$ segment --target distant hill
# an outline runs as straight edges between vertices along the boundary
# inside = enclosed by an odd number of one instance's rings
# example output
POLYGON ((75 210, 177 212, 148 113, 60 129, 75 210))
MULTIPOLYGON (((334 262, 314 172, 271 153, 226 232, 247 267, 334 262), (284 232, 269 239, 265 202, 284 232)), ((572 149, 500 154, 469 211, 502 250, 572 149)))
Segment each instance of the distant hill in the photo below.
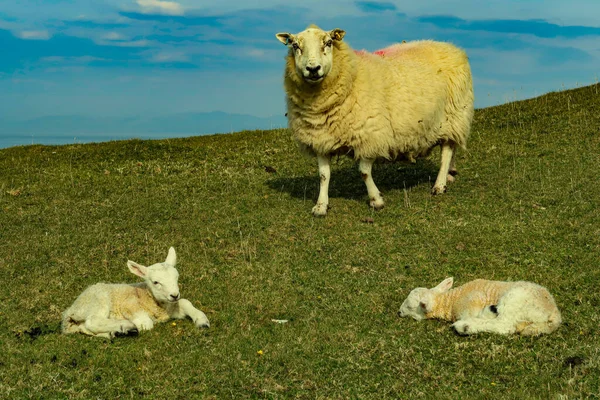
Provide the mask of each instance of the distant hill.
POLYGON ((149 117, 136 116, 124 117, 91 117, 74 115, 62 116, 48 116, 24 120, 0 120, 0 134, 13 135, 35 135, 41 137, 45 135, 66 135, 107 134, 112 135, 133 134, 174 133, 188 134, 229 133, 243 130, 270 129, 278 128, 287 126, 287 121, 284 115, 263 118, 244 114, 234 114, 218 112, 196 113, 191 112, 149 117))

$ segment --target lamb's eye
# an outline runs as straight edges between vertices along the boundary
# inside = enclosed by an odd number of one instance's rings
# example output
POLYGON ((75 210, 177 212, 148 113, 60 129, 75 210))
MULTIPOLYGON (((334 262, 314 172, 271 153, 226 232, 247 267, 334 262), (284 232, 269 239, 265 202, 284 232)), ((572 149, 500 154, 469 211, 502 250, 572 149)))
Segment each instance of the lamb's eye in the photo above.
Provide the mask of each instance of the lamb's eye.
POLYGON ((331 39, 327 41, 326 44, 327 47, 331 47, 333 42, 331 39))
POLYGON ((298 50, 299 49, 299 45, 297 43, 293 43, 292 45, 294 50, 298 50))

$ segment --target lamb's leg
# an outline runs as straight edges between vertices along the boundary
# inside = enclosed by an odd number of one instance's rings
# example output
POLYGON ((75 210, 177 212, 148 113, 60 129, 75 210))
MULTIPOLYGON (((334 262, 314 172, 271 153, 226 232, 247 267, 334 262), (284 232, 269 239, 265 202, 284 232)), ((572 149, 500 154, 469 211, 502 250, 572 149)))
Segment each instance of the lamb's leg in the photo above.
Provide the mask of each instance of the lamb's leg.
POLYGON ((130 321, 123 319, 112 319, 99 316, 91 316, 86 319, 84 324, 80 327, 80 332, 90 335, 110 338, 115 336, 115 334, 126 334, 135 333, 137 330, 135 325, 130 321))
POLYGON ((360 159, 359 168, 362 178, 365 183, 368 193, 370 202, 370 206, 377 210, 384 208, 384 201, 379 190, 376 186, 372 177, 372 167, 375 159, 360 159))
POLYGON ((150 330, 154 327, 154 322, 146 312, 139 312, 132 316, 132 321, 139 331, 143 331, 150 330))
POLYGON ((433 195, 441 194, 446 192, 447 186, 447 182, 448 176, 452 162, 454 152, 456 147, 455 143, 447 141, 441 145, 441 154, 440 169, 436 180, 432 190, 433 195))
POLYGON ((315 216, 324 216, 327 214, 329 198, 328 197, 328 193, 330 178, 330 156, 317 155, 318 164, 320 179, 320 189, 317 204, 313 208, 311 213, 315 216))
POLYGON ((489 332, 501 334, 511 334, 516 333, 517 321, 499 316, 499 317, 492 319, 475 318, 459 320, 452 325, 456 332, 462 335, 468 335, 480 332, 489 332))
POLYGON ((185 299, 180 299, 178 302, 178 306, 171 316, 172 318, 179 319, 183 319, 187 317, 190 317, 198 328, 209 328, 210 326, 209 320, 203 312, 193 306, 189 300, 185 299))

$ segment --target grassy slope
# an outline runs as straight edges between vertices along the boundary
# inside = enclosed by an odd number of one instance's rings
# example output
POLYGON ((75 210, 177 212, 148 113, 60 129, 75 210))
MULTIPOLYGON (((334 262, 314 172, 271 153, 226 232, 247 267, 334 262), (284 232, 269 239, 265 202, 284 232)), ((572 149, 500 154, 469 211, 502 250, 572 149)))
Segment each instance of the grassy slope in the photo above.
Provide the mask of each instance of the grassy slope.
POLYGON ((300 155, 286 130, 155 141, 132 141, 54 147, 34 146, 0 150, 0 273, 2 305, 0 309, 0 398, 92 398, 365 398, 382 399, 423 395, 444 398, 548 398, 561 394, 573 399, 600 393, 599 303, 600 191, 596 169, 600 164, 600 89, 598 85, 477 111, 468 151, 458 155, 459 178, 444 196, 431 197, 429 191, 436 174, 438 152, 415 165, 377 164, 374 174, 388 207, 376 214, 366 206, 366 190, 351 160, 341 159, 333 166, 330 214, 324 219, 313 219, 309 214, 317 194, 316 162, 300 155), (408 291, 417 286, 432 286, 451 274, 458 285, 476 277, 506 280, 532 280, 549 287, 563 313, 564 324, 555 334, 538 338, 505 337, 484 334, 473 337, 456 337, 445 322, 398 319, 396 312, 408 291), (189 321, 164 324, 138 337, 108 341, 76 335, 59 336, 60 314, 87 285, 99 281, 136 281, 124 264, 129 259, 148 264, 163 260, 170 245, 178 250, 182 294, 207 313, 212 329, 198 332, 189 321), (265 173, 265 165, 275 168, 277 173, 265 173), (270 319, 289 319, 281 326, 270 319))

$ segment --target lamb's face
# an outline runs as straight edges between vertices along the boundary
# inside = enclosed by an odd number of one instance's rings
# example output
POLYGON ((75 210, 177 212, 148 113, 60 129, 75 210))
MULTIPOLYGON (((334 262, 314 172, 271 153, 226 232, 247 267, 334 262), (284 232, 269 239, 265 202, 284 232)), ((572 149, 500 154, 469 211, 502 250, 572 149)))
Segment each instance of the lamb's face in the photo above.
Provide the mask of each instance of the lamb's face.
POLYGON ((179 273, 175 267, 177 260, 175 249, 171 247, 165 262, 157 263, 147 267, 130 260, 127 263, 129 270, 136 275, 143 278, 156 300, 160 302, 175 302, 179 300, 180 294, 178 284, 179 273))
POLYGON ((290 47, 294 56, 296 71, 301 78, 306 82, 310 84, 318 84, 323 81, 332 69, 333 63, 333 44, 334 40, 342 40, 345 33, 343 30, 337 29, 327 32, 315 27, 311 27, 295 35, 287 33, 278 33, 276 36, 280 41, 290 47))
POLYGON ((421 306, 421 301, 428 291, 428 289, 424 288, 417 288, 412 290, 406 299, 401 306, 398 314, 402 317, 411 317, 417 320, 421 320, 425 318, 425 309, 421 306))
POLYGON ((149 267, 145 279, 155 299, 161 302, 175 302, 179 300, 180 296, 178 282, 179 274, 176 268, 166 263, 158 263, 149 267))

